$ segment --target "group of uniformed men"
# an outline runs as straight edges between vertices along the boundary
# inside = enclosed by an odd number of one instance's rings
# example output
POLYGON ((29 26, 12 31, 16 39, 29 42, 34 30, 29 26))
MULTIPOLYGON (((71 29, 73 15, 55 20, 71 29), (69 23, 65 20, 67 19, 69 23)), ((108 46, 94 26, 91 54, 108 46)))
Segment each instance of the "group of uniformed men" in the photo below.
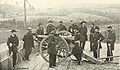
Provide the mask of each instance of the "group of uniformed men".
MULTIPOLYGON (((50 37, 48 43, 49 62, 49 67, 53 67, 56 66, 56 56, 57 54, 55 41, 56 39, 56 34, 55 36, 56 30, 57 29, 59 31, 68 31, 72 34, 73 37, 74 35, 74 41, 70 42, 70 43, 74 44, 74 47, 71 54, 72 54, 77 58, 79 66, 81 62, 81 59, 82 55, 84 49, 85 51, 85 47, 86 41, 88 41, 87 31, 88 32, 86 25, 86 22, 84 21, 79 24, 81 25, 76 25, 72 19, 70 22, 71 24, 68 29, 68 30, 67 29, 65 25, 63 25, 63 21, 58 22, 61 24, 57 27, 56 28, 53 24, 52 25, 53 21, 49 21, 46 29, 46 33, 44 33, 44 29, 41 23, 39 23, 38 28, 36 32, 36 35, 49 35, 50 37)), ((96 58, 99 58, 98 50, 102 48, 101 42, 105 39, 103 35, 99 32, 100 28, 93 23, 92 22, 92 26, 90 30, 90 34, 89 38, 90 44, 90 51, 93 52, 93 56, 96 58)), ((36 48, 34 46, 34 41, 32 31, 32 29, 30 27, 26 30, 28 30, 27 34, 25 34, 22 40, 24 42, 23 47, 24 50, 25 48, 25 54, 23 58, 24 61, 27 60, 29 61, 29 57, 31 53, 32 49, 32 48, 36 48)), ((17 47, 19 44, 19 40, 17 36, 16 35, 17 30, 13 30, 11 31, 12 35, 8 38, 7 44, 9 48, 9 55, 10 55, 12 51, 13 53, 13 66, 14 68, 16 64, 17 54, 17 47)), ((114 31, 112 27, 113 26, 109 26, 107 27, 108 31, 107 38, 106 44, 107 42, 107 56, 112 56, 113 56, 114 44, 116 40, 115 32, 114 31)), ((113 57, 105 59, 107 60, 104 61, 109 61, 109 59, 110 59, 111 62, 114 59, 112 58, 113 57)), ((39 42, 38 47, 38 52, 40 52, 39 48, 40 42, 39 42)), ((40 41, 44 38, 38 38, 38 39, 40 41)))

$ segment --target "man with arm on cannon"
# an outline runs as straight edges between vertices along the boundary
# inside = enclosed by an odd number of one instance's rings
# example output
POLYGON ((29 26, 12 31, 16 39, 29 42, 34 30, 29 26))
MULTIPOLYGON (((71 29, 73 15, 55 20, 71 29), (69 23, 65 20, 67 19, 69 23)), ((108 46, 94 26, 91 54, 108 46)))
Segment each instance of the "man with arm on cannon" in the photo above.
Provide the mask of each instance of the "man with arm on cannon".
POLYGON ((24 44, 23 45, 23 49, 25 49, 25 54, 23 58, 24 62, 25 60, 30 61, 29 58, 30 55, 32 51, 32 48, 35 48, 34 45, 33 35, 31 30, 33 29, 31 27, 27 27, 29 28, 26 30, 28 30, 27 34, 25 34, 22 40, 23 40, 24 44))
POLYGON ((58 31, 67 31, 67 27, 66 29, 65 25, 63 25, 63 21, 59 21, 60 25, 57 27, 58 31))
POLYGON ((93 45, 92 47, 93 41, 92 43, 94 32, 95 34, 95 26, 93 22, 90 30, 89 42, 90 40, 90 50, 92 53, 93 49, 93 45))
POLYGON ((44 29, 41 23, 39 23, 38 28, 36 32, 36 37, 38 40, 38 51, 37 55, 39 55, 40 51, 40 40, 41 42, 43 38, 37 37, 37 35, 44 35, 44 29))
POLYGON ((84 47, 87 40, 88 40, 87 35, 87 27, 85 25, 86 22, 84 21, 81 22, 81 27, 79 27, 79 32, 84 36, 85 40, 86 41, 81 42, 81 46, 84 51, 84 47))
MULTIPOLYGON (((112 26, 109 26, 107 27, 108 31, 107 42, 107 57, 112 56, 113 56, 113 52, 112 52, 114 49, 114 44, 116 40, 116 36, 114 31, 112 30, 112 26)), ((104 61, 110 61, 108 60, 113 61, 113 57, 109 58, 108 58, 104 61)))
POLYGON ((71 24, 68 29, 68 33, 69 31, 72 35, 73 37, 75 33, 74 31, 75 29, 79 29, 80 28, 76 25, 75 24, 73 21, 74 20, 69 21, 71 22, 71 24))
POLYGON ((49 66, 50 68, 54 68, 56 65, 56 57, 57 53, 56 46, 56 37, 55 33, 56 33, 55 27, 52 27, 51 29, 51 33, 49 35, 48 43, 48 47, 49 61, 49 66))
POLYGON ((17 58, 17 51, 18 51, 17 47, 19 44, 19 40, 16 34, 17 31, 16 30, 12 30, 11 33, 13 34, 9 37, 8 38, 7 43, 9 50, 9 54, 10 56, 12 51, 13 53, 12 57, 13 56, 12 60, 13 58, 13 67, 15 67, 17 58))
POLYGON ((54 27, 52 23, 54 22, 50 20, 48 23, 46 30, 46 35, 50 35, 48 34, 52 31, 52 27, 54 27))
POLYGON ((93 38, 93 54, 95 58, 99 58, 100 56, 100 48, 102 48, 101 43, 104 39, 104 37, 99 31, 100 29, 97 25, 95 28, 95 32, 93 38))

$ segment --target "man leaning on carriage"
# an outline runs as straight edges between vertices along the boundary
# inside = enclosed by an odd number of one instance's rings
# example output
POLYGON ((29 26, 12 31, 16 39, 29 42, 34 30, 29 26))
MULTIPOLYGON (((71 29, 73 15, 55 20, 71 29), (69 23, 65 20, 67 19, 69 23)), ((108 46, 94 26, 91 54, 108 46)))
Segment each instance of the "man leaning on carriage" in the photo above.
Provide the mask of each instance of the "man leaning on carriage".
MULTIPOLYGON (((32 29, 30 27, 26 30, 28 30, 27 34, 24 35, 23 39, 22 39, 24 43, 23 48, 24 50, 25 48, 25 54, 23 60, 28 60, 29 62, 29 57, 32 51, 32 48, 36 48, 34 46, 34 37, 36 37, 38 44, 38 54, 36 55, 39 55, 40 51, 40 42, 41 42, 43 38, 39 38, 38 35, 49 35, 50 37, 50 39, 48 41, 48 54, 50 55, 49 58, 49 66, 52 67, 56 66, 56 57, 57 53, 56 48, 57 45, 55 43, 56 37, 55 32, 56 34, 56 30, 59 31, 67 31, 71 33, 71 34, 74 38, 74 40, 67 40, 66 38, 66 40, 68 44, 72 44, 73 46, 71 53, 70 55, 69 53, 68 58, 71 54, 73 55, 76 57, 77 61, 78 64, 80 65, 82 57, 83 50, 85 51, 86 40, 87 41, 88 41, 88 37, 87 34, 88 30, 87 29, 86 23, 87 22, 83 21, 77 25, 75 24, 73 20, 70 21, 70 25, 67 30, 66 26, 65 26, 63 21, 59 21, 59 26, 55 27, 53 24, 54 22, 50 20, 47 25, 46 32, 46 33, 44 32, 45 30, 42 25, 42 23, 39 23, 38 28, 36 31, 36 32, 33 36, 32 31, 32 29)), ((93 56, 96 58, 100 58, 100 50, 102 47, 101 43, 104 39, 104 36, 100 32, 100 28, 93 23, 92 22, 92 26, 90 30, 90 34, 89 38, 90 44, 90 51, 93 52, 93 56)), ((107 27, 108 31, 107 38, 107 56, 110 57, 108 56, 113 56, 114 44, 116 40, 115 32, 113 31, 112 26, 108 26, 110 27, 107 27)), ((15 34, 16 30, 12 30, 11 32, 13 33, 8 39, 7 44, 9 47, 9 51, 11 52, 13 52, 13 61, 14 67, 16 64, 16 60, 17 58, 15 53, 18 53, 16 52, 15 51, 14 53, 14 48, 16 48, 16 51, 17 51, 17 47, 19 42, 16 42, 18 39, 15 34), (13 50, 13 51, 10 51, 12 50, 13 50), (15 46, 14 45, 15 43, 15 46)), ((112 61, 113 59, 113 57, 109 58, 107 58, 105 61, 110 61, 108 60, 112 61)), ((63 35, 65 34, 61 34, 59 35, 63 35)), ((62 56, 61 57, 62 59, 62 56)))

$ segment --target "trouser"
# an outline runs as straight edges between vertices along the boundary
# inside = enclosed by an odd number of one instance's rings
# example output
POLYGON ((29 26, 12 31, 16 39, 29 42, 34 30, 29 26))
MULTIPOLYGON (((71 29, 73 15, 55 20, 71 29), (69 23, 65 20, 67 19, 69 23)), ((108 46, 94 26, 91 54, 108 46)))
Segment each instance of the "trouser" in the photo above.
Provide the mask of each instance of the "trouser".
POLYGON ((32 51, 32 48, 26 48, 25 51, 25 56, 24 56, 26 60, 29 60, 29 57, 32 51))
MULTIPOLYGON (((112 56, 113 56, 112 48, 110 48, 114 46, 110 43, 111 46, 108 45, 108 42, 107 44, 107 57, 112 56)), ((106 58, 107 62, 110 58, 110 60, 113 60, 113 57, 109 58, 106 58)))
POLYGON ((9 47, 9 57, 11 55, 12 49, 13 48, 9 47))
POLYGON ((94 57, 97 58, 97 50, 94 50, 93 53, 94 57))
POLYGON ((80 45, 84 51, 84 48, 86 41, 82 41, 84 42, 80 42, 80 45))
POLYGON ((49 67, 56 66, 56 54, 49 54, 49 67))
POLYGON ((16 65, 17 55, 16 51, 15 53, 14 51, 12 56, 14 57, 12 57, 13 61, 13 66, 16 65))
POLYGON ((82 58, 81 59, 81 54, 79 53, 75 53, 74 55, 76 58, 78 62, 79 64, 80 62, 82 58))
POLYGON ((93 51, 93 44, 90 40, 90 51, 93 51))

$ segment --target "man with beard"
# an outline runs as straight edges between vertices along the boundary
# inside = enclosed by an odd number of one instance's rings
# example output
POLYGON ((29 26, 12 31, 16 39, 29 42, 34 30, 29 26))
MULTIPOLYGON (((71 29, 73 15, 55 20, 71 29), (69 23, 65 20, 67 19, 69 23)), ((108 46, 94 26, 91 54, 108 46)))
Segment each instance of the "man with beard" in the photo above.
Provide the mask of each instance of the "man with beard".
MULTIPOLYGON (((112 26, 108 26, 107 28, 108 30, 107 43, 107 57, 112 56, 113 56, 113 52, 112 52, 114 49, 114 44, 116 40, 116 36, 114 30, 112 30, 112 26)), ((113 61, 113 57, 109 58, 108 58, 104 61, 110 61, 108 60, 113 61)))
POLYGON ((36 48, 34 46, 34 42, 33 38, 32 29, 31 27, 27 27, 29 28, 26 30, 28 30, 27 34, 25 34, 22 40, 24 43, 23 45, 23 49, 25 49, 25 54, 23 58, 23 61, 28 60, 26 61, 30 61, 29 57, 32 51, 32 48, 36 48))
POLYGON ((52 23, 54 22, 50 20, 48 23, 46 30, 46 35, 50 35, 48 34, 52 31, 52 27, 54 27, 52 23))
POLYGON ((7 43, 9 50, 9 54, 10 56, 12 51, 13 53, 12 57, 13 56, 12 60, 13 58, 13 67, 15 67, 17 58, 17 51, 18 51, 17 47, 19 44, 19 40, 16 34, 17 31, 16 30, 12 30, 11 33, 13 34, 9 37, 8 38, 7 43))
POLYGON ((38 51, 37 55, 41 54, 40 53, 40 42, 41 42, 43 38, 37 37, 37 35, 44 35, 44 29, 41 23, 39 23, 38 28, 36 32, 36 38, 37 38, 39 42, 38 43, 38 51))
POLYGON ((100 56, 100 49, 102 48, 101 43, 104 39, 104 37, 99 31, 100 29, 97 25, 95 28, 95 32, 93 38, 93 54, 95 58, 99 58, 100 56))
POLYGON ((74 30, 80 28, 76 25, 75 24, 73 21, 74 20, 69 21, 71 22, 71 24, 68 29, 69 32, 73 34, 72 35, 73 37, 75 33, 74 30))
POLYGON ((84 51, 84 47, 87 40, 88 40, 87 35, 87 28, 85 24, 87 23, 84 21, 81 22, 81 27, 79 27, 79 32, 84 36, 85 40, 86 41, 81 42, 81 46, 84 51))
POLYGON ((57 27, 58 31, 66 31, 68 29, 63 25, 63 21, 59 21, 60 25, 57 27))
POLYGON ((56 57, 57 53, 56 46, 56 37, 55 33, 56 33, 55 27, 53 27, 52 26, 51 31, 49 35, 48 42, 48 47, 49 61, 49 66, 50 68, 54 68, 56 65, 56 57))

